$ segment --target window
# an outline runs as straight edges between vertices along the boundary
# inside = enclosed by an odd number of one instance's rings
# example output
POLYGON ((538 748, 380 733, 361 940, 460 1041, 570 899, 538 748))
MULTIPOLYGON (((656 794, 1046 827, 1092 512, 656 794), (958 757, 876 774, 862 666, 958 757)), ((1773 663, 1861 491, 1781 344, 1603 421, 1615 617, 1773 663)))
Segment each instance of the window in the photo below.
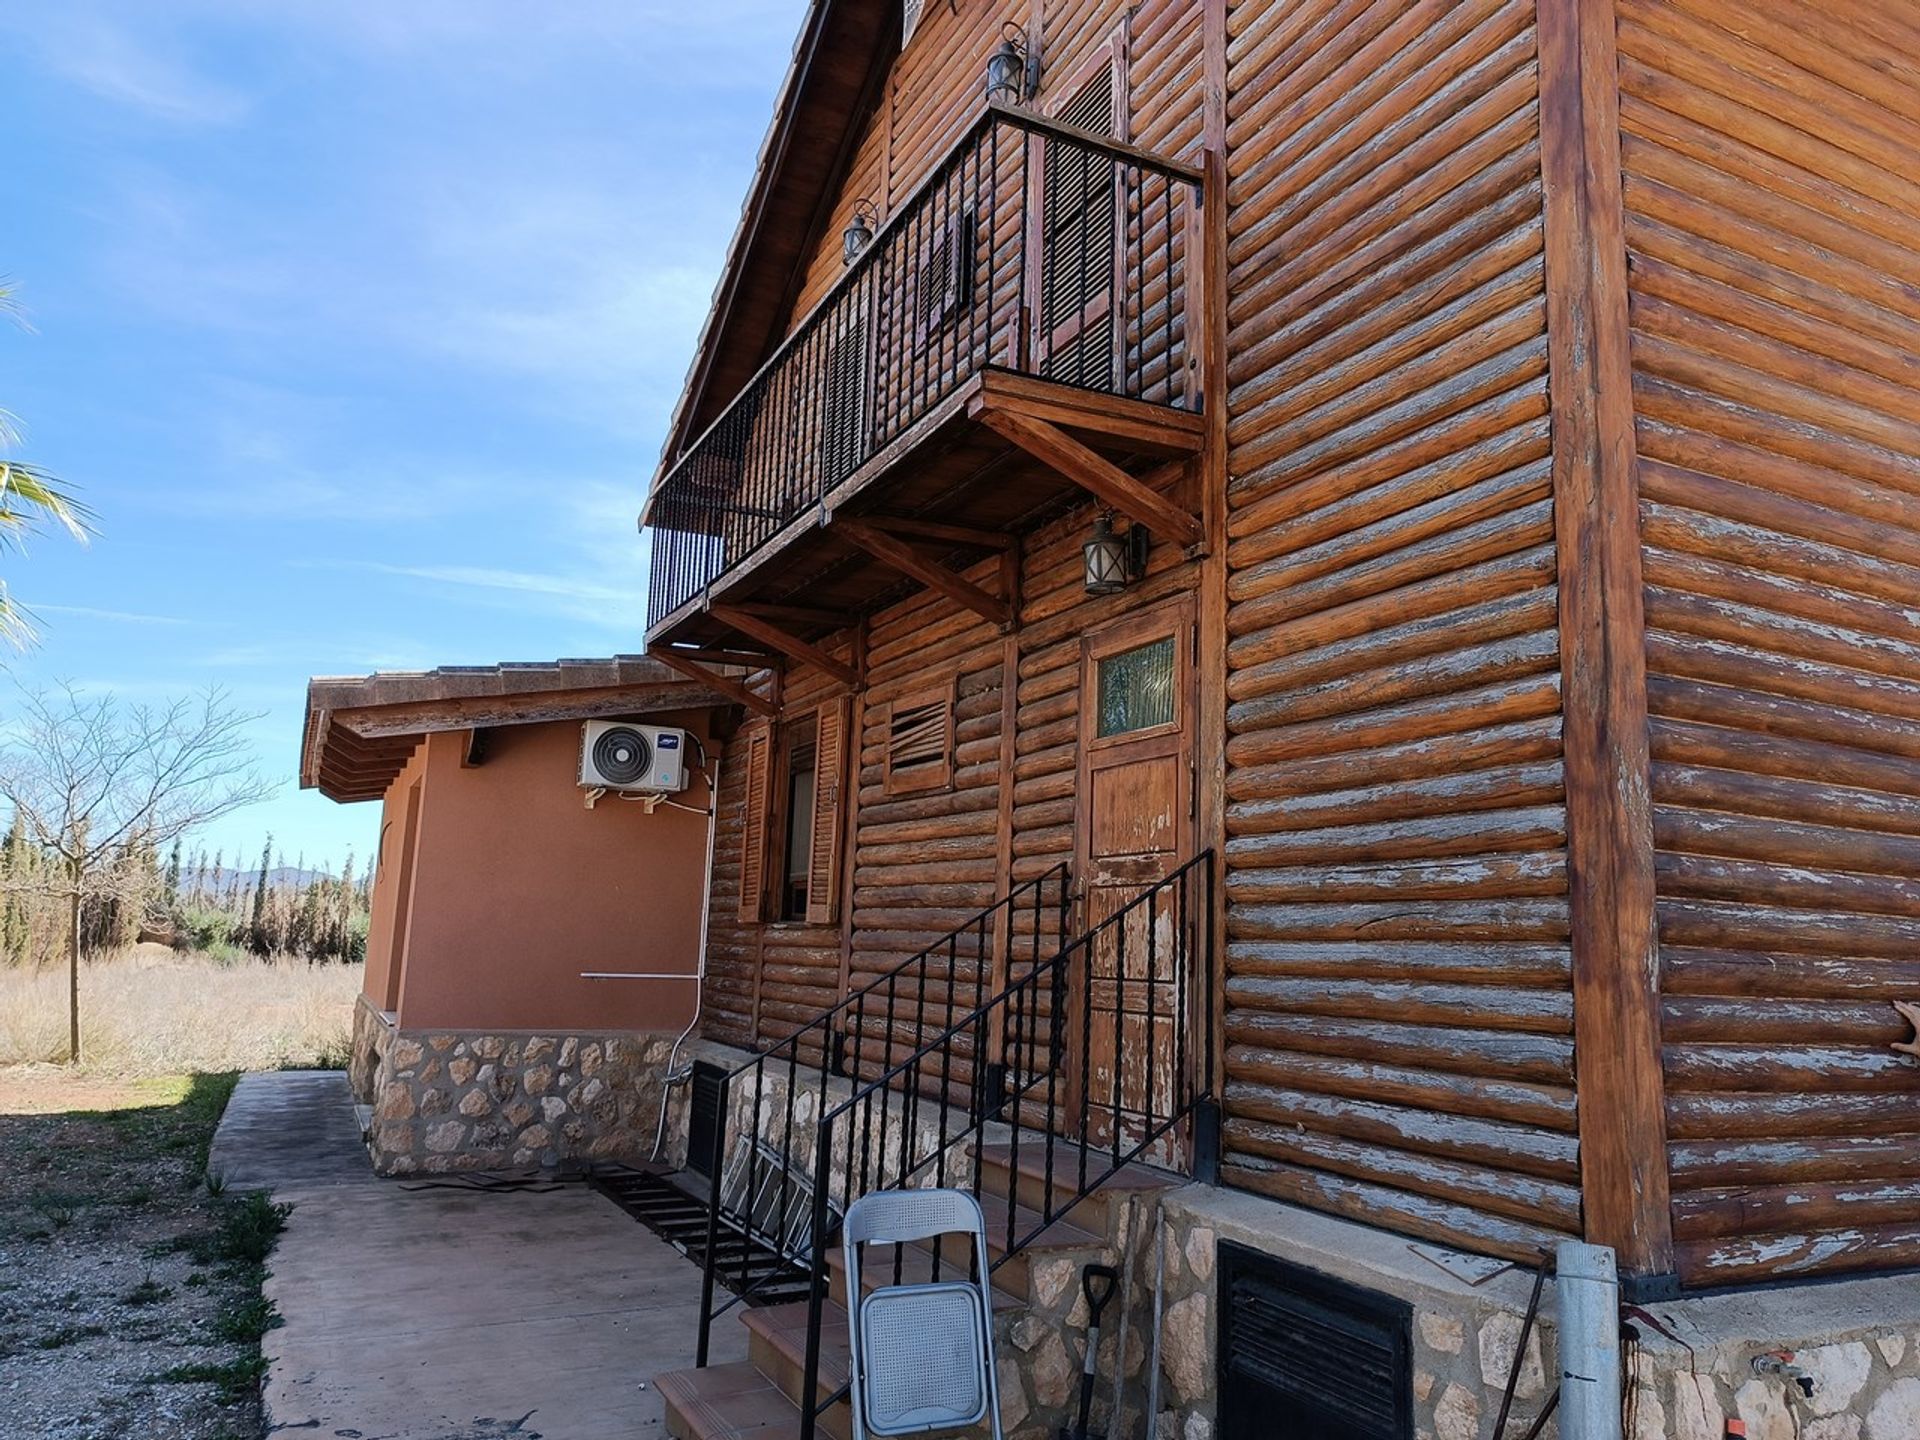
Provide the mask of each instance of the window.
POLYGON ((848 751, 848 700, 842 695, 779 729, 761 723, 743 731, 738 742, 746 785, 741 827, 742 853, 739 920, 750 923, 772 918, 828 925, 837 920, 843 842, 842 807, 848 751))
POLYGON ((889 708, 885 768, 885 792, 891 795, 943 788, 951 782, 954 686, 951 681, 938 689, 907 694, 895 699, 889 708))
POLYGON ((1175 640, 1170 636, 1099 659, 1096 670, 1097 705, 1096 736, 1103 738, 1175 723, 1175 640))
POLYGON ((784 868, 779 919, 801 920, 806 918, 809 895, 809 873, 813 847, 813 830, 816 789, 817 725, 812 718, 790 728, 786 737, 785 777, 786 781, 784 868))

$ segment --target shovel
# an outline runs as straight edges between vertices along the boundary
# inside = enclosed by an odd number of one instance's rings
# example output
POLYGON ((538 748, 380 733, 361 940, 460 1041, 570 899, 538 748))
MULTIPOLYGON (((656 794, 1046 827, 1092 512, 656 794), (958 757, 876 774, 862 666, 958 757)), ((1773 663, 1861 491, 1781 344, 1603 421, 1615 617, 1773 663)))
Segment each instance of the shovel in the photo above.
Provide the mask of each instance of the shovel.
POLYGON ((1115 1268, 1102 1264, 1090 1264, 1083 1268, 1082 1283, 1089 1310, 1088 1333, 1080 1387, 1077 1420, 1074 1428, 1061 1430, 1061 1440, 1087 1440, 1093 1391, 1102 1312, 1111 1299, 1121 1276, 1115 1268))

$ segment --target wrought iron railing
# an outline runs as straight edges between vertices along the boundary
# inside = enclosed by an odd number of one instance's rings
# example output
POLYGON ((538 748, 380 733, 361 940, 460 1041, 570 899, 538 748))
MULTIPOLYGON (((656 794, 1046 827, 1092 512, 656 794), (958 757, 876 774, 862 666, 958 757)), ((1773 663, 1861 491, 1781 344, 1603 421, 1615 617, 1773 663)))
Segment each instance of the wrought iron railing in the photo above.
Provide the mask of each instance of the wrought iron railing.
MULTIPOLYGON (((1006 1262, 1126 1165, 1144 1156, 1167 1161, 1168 1142, 1179 1142, 1185 1169, 1210 1182, 1217 1173, 1219 1111, 1214 1089, 1215 856, 1209 849, 1125 903, 986 1002, 887 1067, 822 1116, 814 1140, 810 1307, 803 1390, 801 1440, 812 1440, 818 1418, 845 1397, 846 1387, 819 1394, 820 1354, 828 1255, 838 1217, 854 1199, 873 1190, 949 1184, 980 1190, 984 1144, 1003 1135, 1013 1176, 993 1269, 1006 1262), (959 1103, 951 1094, 950 1077, 960 1050, 977 1055, 982 1035, 997 1032, 1000 1071, 959 1103), (1039 1156, 1039 1207, 1018 1204, 1021 1145, 1039 1156)), ((938 1281, 943 1258, 933 1250, 930 1277, 938 1281)), ((857 1295, 861 1277, 848 1275, 848 1295, 857 1295)))
MULTIPOLYGON (((769 1277, 751 1275, 747 1246, 739 1247, 739 1271, 730 1277, 718 1257, 723 1230, 751 1237, 793 1263, 811 1266, 818 1258, 816 1186, 794 1156, 809 1154, 816 1115, 829 1104, 830 1080, 845 1080, 855 1089, 892 1072, 899 1057, 920 1050, 931 1035, 950 1036, 958 1018, 981 1012, 997 983, 1034 970, 1059 951, 1068 934, 1069 868, 1061 863, 1012 889, 1003 899, 856 989, 844 1001, 812 1018, 732 1071, 720 1082, 716 1131, 706 1173, 716 1178, 709 1198, 697 1364, 706 1365, 712 1319, 754 1295, 769 1277), (733 1294, 715 1306, 715 1281, 728 1284, 733 1294), (817 1095, 807 1100, 806 1085, 817 1082, 817 1095)), ((955 1085, 970 1089, 988 1070, 990 1034, 980 1025, 954 1045, 941 1081, 943 1104, 955 1085)), ((828 1201, 830 1217, 844 1208, 828 1201)))
POLYGON ((834 490, 983 369, 995 366, 1091 390, 1187 409, 1199 408, 1187 309, 1198 300, 1199 170, 1018 110, 991 105, 849 266, 846 274, 666 473, 648 514, 652 536, 649 629, 757 553, 797 519, 824 506, 834 490))

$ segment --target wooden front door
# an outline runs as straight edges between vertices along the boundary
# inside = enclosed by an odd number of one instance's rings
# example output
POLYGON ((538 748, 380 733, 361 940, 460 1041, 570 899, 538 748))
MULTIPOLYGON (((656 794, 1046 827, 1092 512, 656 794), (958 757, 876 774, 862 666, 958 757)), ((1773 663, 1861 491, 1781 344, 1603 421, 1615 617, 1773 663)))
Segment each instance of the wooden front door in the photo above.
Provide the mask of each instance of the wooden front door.
POLYGON ((1174 1104, 1177 1066, 1189 1048, 1179 1028, 1186 1018, 1187 940, 1177 907, 1159 896, 1115 917, 1190 857, 1193 832, 1193 608, 1184 599, 1090 633, 1082 641, 1078 853, 1088 945, 1072 959, 1067 1049, 1071 1124, 1077 1124, 1084 1104, 1089 1136, 1100 1141, 1137 1138, 1174 1104))

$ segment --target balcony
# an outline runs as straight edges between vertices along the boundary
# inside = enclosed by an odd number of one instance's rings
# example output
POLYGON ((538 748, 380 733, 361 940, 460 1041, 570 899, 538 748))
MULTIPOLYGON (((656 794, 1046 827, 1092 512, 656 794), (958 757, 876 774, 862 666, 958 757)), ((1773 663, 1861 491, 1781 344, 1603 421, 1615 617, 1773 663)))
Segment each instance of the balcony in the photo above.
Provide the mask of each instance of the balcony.
POLYGON ((743 390, 662 476, 645 514, 653 539, 647 642, 657 655, 698 650, 738 657, 742 638, 813 658, 805 639, 839 627, 919 584, 934 586, 995 621, 1010 623, 1017 605, 1011 573, 994 589, 962 577, 962 568, 1010 547, 1010 538, 1092 497, 1163 537, 1197 544, 1198 523, 1164 495, 1168 481, 1201 447, 1199 359, 1203 286, 1200 170, 1016 110, 989 106, 743 390))

